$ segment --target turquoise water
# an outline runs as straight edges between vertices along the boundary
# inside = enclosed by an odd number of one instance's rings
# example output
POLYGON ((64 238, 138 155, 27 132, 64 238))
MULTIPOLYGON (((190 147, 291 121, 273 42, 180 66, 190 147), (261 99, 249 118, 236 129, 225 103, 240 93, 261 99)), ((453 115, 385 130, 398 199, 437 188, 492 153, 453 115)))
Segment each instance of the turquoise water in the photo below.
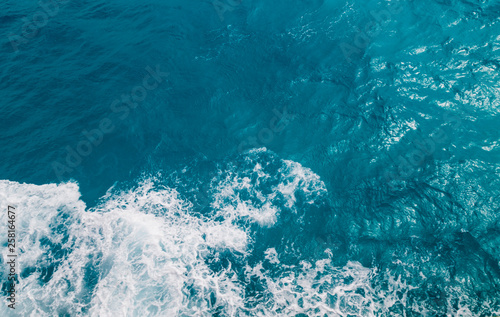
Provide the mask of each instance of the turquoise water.
MULTIPOLYGON (((3 246, 7 246, 7 206, 16 206, 17 271, 16 310, 0 305, 0 316, 492 316, 500 313, 500 153, 499 134, 500 2, 484 0, 362 1, 155 1, 26 1, 0 3, 1 61, 0 86, 2 129, 0 136, 0 207, 5 233, 0 234, 3 246)), ((9 294, 7 247, 3 248, 0 269, 4 299, 9 294)))

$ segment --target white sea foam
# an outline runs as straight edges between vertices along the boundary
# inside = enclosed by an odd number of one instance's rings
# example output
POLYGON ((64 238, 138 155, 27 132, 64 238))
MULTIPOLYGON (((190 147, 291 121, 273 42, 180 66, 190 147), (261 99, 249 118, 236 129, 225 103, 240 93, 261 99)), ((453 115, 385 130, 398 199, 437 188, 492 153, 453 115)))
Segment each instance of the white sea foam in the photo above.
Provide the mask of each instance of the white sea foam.
POLYGON ((316 198, 326 194, 326 186, 314 172, 298 163, 291 161, 283 161, 280 167, 272 174, 271 169, 259 162, 257 155, 267 151, 263 149, 251 150, 250 155, 245 158, 249 168, 243 174, 234 167, 230 168, 228 172, 224 171, 225 176, 223 175, 217 186, 215 198, 212 207, 217 210, 218 214, 225 218, 235 219, 246 218, 265 227, 272 227, 276 222, 281 208, 285 207, 295 211, 296 203, 296 194, 300 192, 308 204, 313 204, 316 198), (268 180, 278 180, 277 184, 268 184, 268 180), (285 203, 281 203, 279 199, 284 199, 285 203), (253 198, 253 201, 248 198, 253 198))
MULTIPOLYGON (((205 262, 204 256, 212 250, 227 250, 245 253, 247 236, 244 231, 226 221, 211 221, 190 216, 188 204, 179 199, 175 191, 170 189, 153 189, 151 183, 146 181, 135 189, 112 196, 102 205, 94 209, 86 210, 85 205, 79 198, 78 187, 74 183, 38 186, 2 181, 0 185, 2 209, 6 208, 5 202, 16 206, 18 215, 19 270, 29 267, 38 268, 59 263, 50 279, 45 284, 39 281, 42 274, 39 270, 21 279, 18 289, 18 308, 15 312, 23 315, 52 316, 67 312, 72 315, 84 313, 93 316, 142 316, 146 315, 173 316, 181 312, 192 315, 209 314, 212 307, 223 306, 229 313, 242 305, 243 300, 241 287, 231 280, 232 272, 213 273, 205 262), (46 256, 55 245, 69 252, 58 261, 46 256), (91 285, 89 272, 97 272, 96 285, 91 285), (208 303, 211 292, 215 293, 217 303, 208 303), (50 246, 41 246, 43 238, 52 242, 50 246), (64 226, 59 234, 53 229, 60 225, 64 226)), ((6 307, 2 306, 2 315, 8 314, 6 307)))
MULTIPOLYGON (((23 272, 17 289, 18 303, 15 315, 30 316, 82 315, 87 316, 211 316, 217 313, 223 316, 293 316, 302 313, 312 316, 390 316, 391 308, 398 307, 426 315, 426 306, 408 302, 408 293, 416 288, 387 271, 382 272, 351 261, 342 266, 332 265, 333 253, 327 249, 320 260, 301 261, 300 265, 287 265, 275 248, 267 248, 261 261, 249 261, 255 246, 252 228, 257 226, 270 231, 279 220, 282 211, 299 213, 298 196, 305 205, 312 204, 327 191, 317 174, 295 162, 285 161, 273 169, 248 158, 249 168, 242 172, 234 168, 224 171, 213 187, 213 213, 203 215, 193 212, 191 203, 183 199, 175 189, 162 186, 152 177, 127 190, 110 189, 96 208, 87 208, 81 197, 76 183, 54 184, 40 186, 0 180, 0 210, 6 210, 7 204, 16 206, 17 220, 18 272, 23 272), (248 295, 248 286, 251 281, 259 286, 259 296, 248 295)), ((447 310, 462 316, 471 316, 465 300, 458 309, 451 308, 447 310)), ((5 305, 0 305, 0 316, 15 316, 5 305)), ((6 224, 6 213, 1 213, 1 222, 6 224)), ((2 234, 1 242, 6 245, 6 237, 2 234)), ((6 250, 2 257, 5 264, 6 250)))

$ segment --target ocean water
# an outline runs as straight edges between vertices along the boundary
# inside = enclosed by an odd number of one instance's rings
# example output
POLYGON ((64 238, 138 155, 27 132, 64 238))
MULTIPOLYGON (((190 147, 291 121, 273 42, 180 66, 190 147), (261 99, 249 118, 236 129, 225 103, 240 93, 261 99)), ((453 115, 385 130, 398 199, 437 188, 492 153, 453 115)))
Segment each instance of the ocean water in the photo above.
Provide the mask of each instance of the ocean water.
POLYGON ((65 0, 4 0, 0 5, 0 110, 2 126, 0 137, 0 221, 2 301, 0 316, 494 316, 500 314, 500 2, 491 0, 312 0, 290 1, 234 0, 197 1, 65 0), (8 205, 16 208, 16 309, 8 307, 9 290, 8 205))

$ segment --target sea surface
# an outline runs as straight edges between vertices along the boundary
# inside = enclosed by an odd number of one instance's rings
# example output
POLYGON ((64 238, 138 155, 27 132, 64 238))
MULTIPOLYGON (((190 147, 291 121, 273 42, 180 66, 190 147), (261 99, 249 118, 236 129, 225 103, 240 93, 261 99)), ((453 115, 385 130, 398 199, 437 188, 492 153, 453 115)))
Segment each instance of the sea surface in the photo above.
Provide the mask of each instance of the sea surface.
POLYGON ((1 316, 348 316, 500 316, 500 0, 485 0, 214 0, 93 0, 5 0, 0 3, 0 168, 1 316), (15 309, 10 308, 8 229, 8 206, 15 207, 15 309))

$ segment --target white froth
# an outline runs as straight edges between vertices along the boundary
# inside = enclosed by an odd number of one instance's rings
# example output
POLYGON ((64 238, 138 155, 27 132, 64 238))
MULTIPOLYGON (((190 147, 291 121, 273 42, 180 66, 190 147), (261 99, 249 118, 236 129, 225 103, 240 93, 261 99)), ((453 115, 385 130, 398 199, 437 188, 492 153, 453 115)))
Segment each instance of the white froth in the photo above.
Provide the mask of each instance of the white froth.
MULTIPOLYGON (((211 222, 191 216, 185 208, 188 204, 179 200, 177 193, 172 189, 154 190, 151 182, 145 182, 136 189, 110 197, 104 204, 92 210, 86 210, 83 202, 79 200, 78 185, 72 184, 34 186, 2 181, 0 185, 1 208, 6 208, 6 203, 16 206, 18 213, 18 242, 20 246, 19 269, 29 266, 49 265, 42 257, 48 251, 40 246, 40 240, 44 238, 55 244, 62 242, 50 227, 60 223, 61 209, 71 218, 66 227, 69 238, 64 246, 72 250, 61 262, 48 283, 39 283, 40 272, 36 272, 20 280, 17 312, 22 315, 51 316, 64 312, 74 315, 84 312, 92 316, 134 316, 142 315, 173 316, 181 312, 194 315, 208 315, 212 306, 222 305, 229 311, 240 306, 243 300, 241 287, 231 281, 232 272, 213 274, 202 257, 211 249, 225 249, 245 252, 247 236, 245 232, 227 221, 211 222), (90 270, 100 271, 94 292, 86 286, 85 275, 90 270), (217 302, 210 304, 207 300, 212 292, 216 294, 217 302), (85 295, 91 296, 85 303, 79 304, 85 295), (198 294, 193 297, 188 293, 193 290, 198 294)), ((2 305, 0 314, 7 315, 6 308, 2 305)))
MULTIPOLYGON (((339 267, 332 264, 334 254, 327 248, 324 254, 326 259, 303 261, 298 266, 286 265, 275 248, 265 249, 263 261, 250 265, 254 239, 252 227, 259 226, 271 231, 279 220, 281 211, 297 212, 299 194, 304 203, 312 204, 327 191, 319 176, 297 163, 286 160, 274 175, 262 163, 256 163, 244 174, 233 171, 217 183, 212 194, 214 214, 203 216, 193 212, 191 203, 183 200, 175 189, 156 185, 152 179, 141 182, 135 188, 123 191, 110 190, 97 207, 90 209, 81 201, 78 187, 76 183, 52 184, 39 186, 0 180, 0 209, 5 210, 8 204, 17 208, 18 273, 29 267, 37 269, 20 279, 16 314, 24 316, 55 316, 64 314, 94 316, 211 316, 219 311, 228 316, 294 316, 301 313, 311 316, 374 316, 389 315, 391 307, 399 306, 424 314, 429 313, 425 305, 409 304, 407 293, 415 288, 389 272, 380 272, 375 268, 367 268, 354 261, 339 267), (258 282, 262 290, 257 298, 248 297, 246 285, 250 280, 258 282), (240 263, 247 263, 243 272, 238 272, 222 254, 229 254, 240 263), (41 282, 51 264, 55 268, 52 276, 41 282), (276 178, 270 191, 259 185, 276 178), (210 266, 215 260, 217 269, 210 266)), ((450 296, 448 311, 460 316, 471 316, 465 299, 457 311, 452 308, 450 296)), ((9 316, 7 305, 0 305, 0 316, 9 316)), ((2 212, 0 221, 6 224, 6 213, 2 212)), ((1 235, 1 242, 6 245, 6 235, 1 235)), ((461 296, 458 289, 452 296, 461 296)))
MULTIPOLYGON (((263 227, 272 227, 277 221, 282 204, 277 200, 282 197, 285 201, 284 207, 296 211, 296 194, 300 192, 308 204, 313 204, 318 197, 326 194, 326 186, 314 172, 298 163, 284 160, 282 166, 274 176, 268 173, 259 162, 254 162, 250 156, 245 159, 252 164, 252 179, 247 175, 241 175, 236 172, 229 172, 219 184, 216 190, 215 197, 212 207, 217 211, 219 216, 235 221, 243 219, 256 223, 263 227), (279 177, 279 184, 271 185, 271 190, 266 192, 261 188, 267 181, 279 177), (247 198, 242 198, 242 193, 245 193, 247 197, 251 197, 256 200, 251 201, 247 198)), ((265 149, 257 149, 251 153, 258 153, 265 152, 265 149)))

